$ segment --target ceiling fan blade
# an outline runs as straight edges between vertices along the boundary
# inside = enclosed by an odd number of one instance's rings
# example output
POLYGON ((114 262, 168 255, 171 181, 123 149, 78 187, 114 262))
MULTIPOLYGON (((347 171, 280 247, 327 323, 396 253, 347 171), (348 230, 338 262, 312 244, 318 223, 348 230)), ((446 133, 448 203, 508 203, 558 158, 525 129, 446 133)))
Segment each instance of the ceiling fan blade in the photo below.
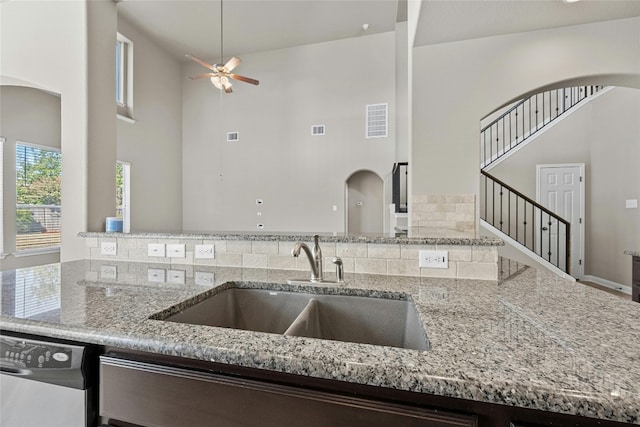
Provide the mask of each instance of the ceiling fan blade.
POLYGON ((234 74, 228 74, 229 77, 236 80, 241 81, 255 85, 259 85, 259 81, 251 78, 240 75, 234 74))
POLYGON ((185 56, 190 59, 209 69, 213 71, 217 71, 214 67, 214 66, 202 60, 201 59, 189 54, 186 54, 185 56))
POLYGON ((225 72, 229 73, 231 71, 241 63, 241 59, 237 57, 233 56, 223 67, 225 72))
POLYGON ((196 80, 194 79, 210 78, 216 75, 214 74, 216 73, 205 73, 195 76, 189 76, 189 79, 196 80))

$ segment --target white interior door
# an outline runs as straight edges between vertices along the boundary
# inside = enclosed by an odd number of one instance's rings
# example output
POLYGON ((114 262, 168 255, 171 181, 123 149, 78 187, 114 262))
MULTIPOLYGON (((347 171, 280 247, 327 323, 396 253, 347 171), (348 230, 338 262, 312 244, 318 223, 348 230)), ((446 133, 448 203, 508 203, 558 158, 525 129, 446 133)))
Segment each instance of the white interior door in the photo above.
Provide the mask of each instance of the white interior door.
MULTIPOLYGON (((583 262, 584 190, 584 164, 565 164, 561 165, 537 165, 537 201, 543 206, 556 214, 570 223, 570 275, 579 279, 583 274, 583 262)), ((536 222, 540 228, 537 238, 544 258, 557 265, 563 266, 564 262, 562 257, 566 256, 564 249, 566 236, 566 231, 564 227, 558 225, 556 220, 542 212, 540 219, 536 222)))

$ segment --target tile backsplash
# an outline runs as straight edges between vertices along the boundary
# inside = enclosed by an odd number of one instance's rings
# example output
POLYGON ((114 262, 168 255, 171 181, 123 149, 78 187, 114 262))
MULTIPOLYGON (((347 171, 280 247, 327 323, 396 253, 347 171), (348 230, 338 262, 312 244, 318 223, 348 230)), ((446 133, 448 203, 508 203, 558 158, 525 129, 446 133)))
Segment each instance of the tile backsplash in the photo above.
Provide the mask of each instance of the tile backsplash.
POLYGON ((450 194, 446 195, 413 195, 411 214, 411 227, 424 227, 446 229, 464 232, 474 232, 476 227, 475 204, 475 194, 463 194, 455 195, 450 194))
MULTIPOLYGON (((309 261, 305 255, 295 258, 290 253, 296 241, 242 240, 224 240, 182 237, 178 238, 148 238, 117 234, 109 235, 104 234, 96 236, 85 237, 86 259, 155 263, 162 264, 208 265, 213 266, 294 270, 310 272, 309 261), (184 256, 173 257, 171 252, 164 251, 164 256, 150 256, 149 244, 156 245, 184 245, 184 256), (196 245, 213 245, 214 258, 196 258, 196 245), (102 253, 103 242, 116 243, 116 255, 107 255, 102 253)), ((331 279, 336 266, 330 261, 336 256, 342 258, 345 273, 357 273, 425 277, 437 277, 494 280, 498 279, 498 254, 496 246, 487 245, 378 243, 328 242, 321 242, 320 246, 323 254, 323 270, 328 273, 324 276, 331 279), (448 251, 448 268, 420 268, 418 264, 419 250, 433 250, 448 251)), ((301 274, 301 279, 307 275, 301 274)))

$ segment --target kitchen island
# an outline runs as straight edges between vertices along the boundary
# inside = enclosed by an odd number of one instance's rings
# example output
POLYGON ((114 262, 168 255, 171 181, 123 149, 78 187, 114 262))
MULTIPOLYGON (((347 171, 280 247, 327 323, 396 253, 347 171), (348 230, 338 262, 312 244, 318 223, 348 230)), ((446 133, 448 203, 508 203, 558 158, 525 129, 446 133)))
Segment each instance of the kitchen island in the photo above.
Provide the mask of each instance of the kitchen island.
POLYGON ((582 417, 640 425, 640 305, 544 272, 505 261, 500 264, 501 279, 496 281, 358 274, 346 274, 346 284, 288 285, 287 280, 300 275, 290 270, 140 263, 96 260, 86 260, 3 272, 1 330, 96 344, 116 349, 316 379, 436 398, 432 406, 439 407, 444 399, 582 417), (326 293, 412 299, 430 340, 431 350, 423 351, 307 338, 154 320, 161 313, 189 306, 231 284, 236 287, 268 287, 275 290, 312 291, 315 287, 326 293), (38 304, 49 304, 47 311, 37 312, 38 304), (22 309, 29 299, 31 312, 22 309))

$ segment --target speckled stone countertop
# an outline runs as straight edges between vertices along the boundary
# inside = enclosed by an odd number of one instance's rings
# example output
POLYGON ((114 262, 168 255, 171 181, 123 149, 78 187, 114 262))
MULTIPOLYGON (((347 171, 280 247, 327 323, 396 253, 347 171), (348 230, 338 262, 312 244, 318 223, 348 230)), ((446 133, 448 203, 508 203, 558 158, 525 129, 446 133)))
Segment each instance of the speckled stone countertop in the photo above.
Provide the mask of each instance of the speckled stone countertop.
POLYGON ((303 292, 317 287, 319 292, 358 295, 387 296, 412 299, 423 322, 432 347, 429 352, 169 322, 149 319, 156 314, 216 292, 234 282, 235 286, 250 287, 270 283, 274 289, 296 290, 285 281, 298 273, 294 271, 160 265, 93 261, 77 261, 3 273, 1 327, 6 330, 270 370, 542 410, 640 424, 640 304, 530 268, 523 268, 510 262, 501 266, 505 279, 498 281, 484 281, 347 274, 347 285, 302 286, 303 292), (176 270, 185 270, 185 284, 149 282, 148 268, 163 269, 173 278, 176 270))
POLYGON ((640 251, 634 251, 631 250, 623 252, 627 255, 638 257, 640 257, 640 251))
POLYGON ((267 241, 313 241, 313 234, 318 234, 320 242, 357 243, 404 244, 422 245, 427 244, 450 245, 493 246, 503 246, 504 242, 497 238, 478 236, 472 233, 423 227, 415 227, 404 233, 392 234, 370 234, 348 235, 341 233, 315 233, 293 232, 234 232, 230 231, 216 232, 152 233, 114 233, 88 232, 78 233, 82 237, 109 237, 147 239, 191 239, 214 240, 244 240, 267 241))

